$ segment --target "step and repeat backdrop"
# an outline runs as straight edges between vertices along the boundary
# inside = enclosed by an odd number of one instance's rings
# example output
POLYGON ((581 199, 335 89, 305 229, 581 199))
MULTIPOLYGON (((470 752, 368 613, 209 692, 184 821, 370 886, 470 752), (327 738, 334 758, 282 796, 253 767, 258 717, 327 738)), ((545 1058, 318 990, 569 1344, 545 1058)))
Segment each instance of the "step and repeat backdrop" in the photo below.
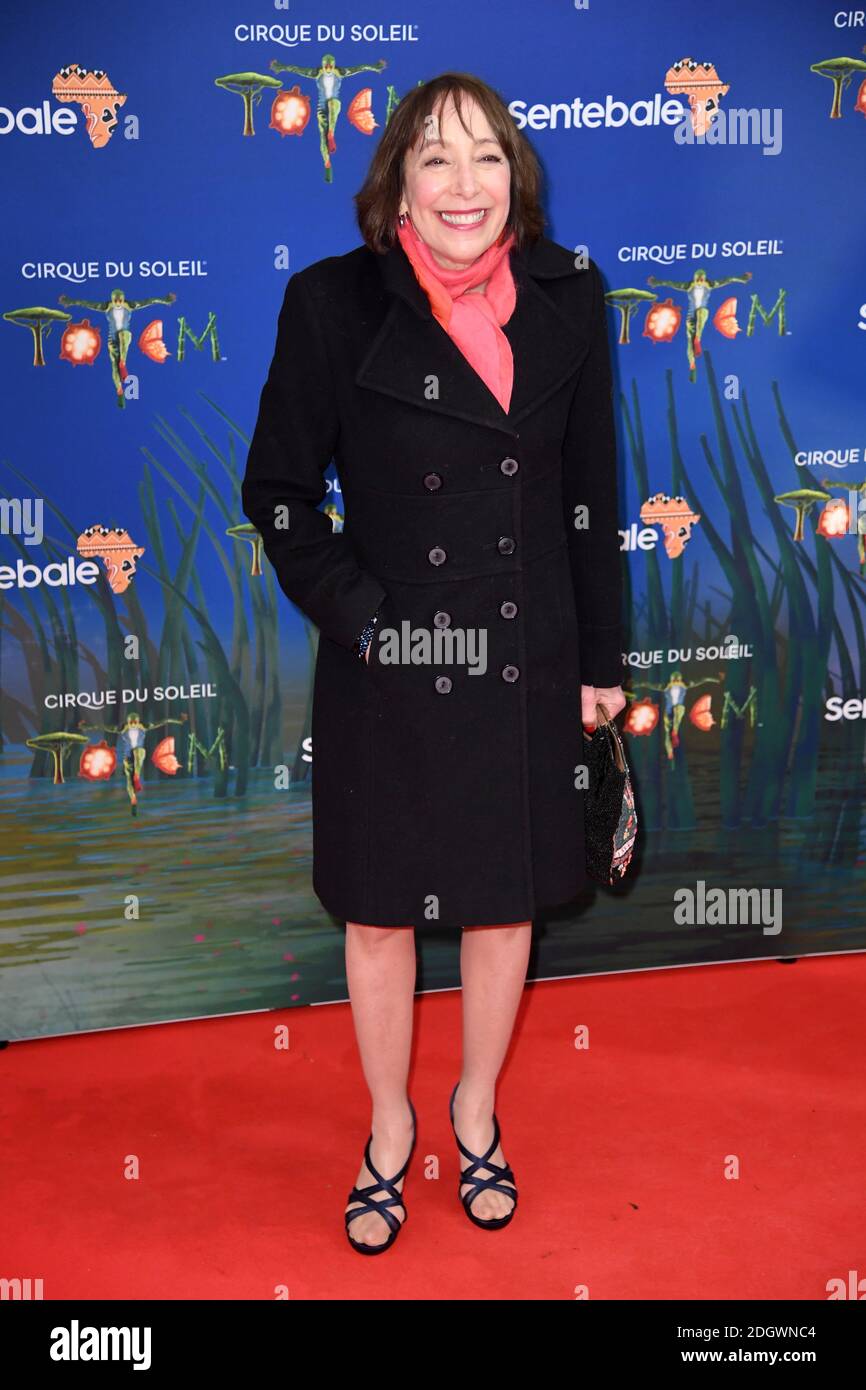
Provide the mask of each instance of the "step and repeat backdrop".
MULTIPOLYGON (((620 449, 621 549, 626 578, 625 735, 637 787, 642 843, 629 879, 537 922, 531 977, 866 949, 864 775, 866 707, 866 16, 821 0, 742 0, 700 11, 630 0, 468 2, 159 0, 123 8, 44 1, 6 14, 0 131, 6 216, 0 252, 0 360, 4 389, 0 447, 0 1040, 344 999, 342 926, 323 912, 311 890, 310 697, 318 634, 281 594, 238 493, 288 275, 359 244, 352 201, 380 135, 406 92, 445 69, 478 73, 501 93, 544 164, 549 236, 600 264, 607 294, 620 449)), ((425 990, 457 983, 457 934, 423 934, 421 980, 425 990)), ((336 529, 344 522, 339 479, 331 467, 325 508, 336 529)))

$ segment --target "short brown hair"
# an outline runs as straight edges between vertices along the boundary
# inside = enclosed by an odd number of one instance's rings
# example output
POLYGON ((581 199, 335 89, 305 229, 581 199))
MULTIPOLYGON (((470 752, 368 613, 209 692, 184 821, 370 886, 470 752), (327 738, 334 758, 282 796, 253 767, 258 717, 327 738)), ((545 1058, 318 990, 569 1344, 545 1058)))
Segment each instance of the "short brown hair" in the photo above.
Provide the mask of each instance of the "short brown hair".
POLYGON ((357 220, 365 243, 374 251, 384 254, 396 241, 396 223, 402 191, 404 157, 414 148, 424 129, 426 118, 435 111, 440 111, 450 95, 465 130, 469 131, 462 113, 462 96, 470 96, 483 111, 509 162, 511 174, 511 196, 506 228, 514 232, 516 247, 521 249, 541 235, 545 222, 540 203, 541 169, 533 148, 516 126, 501 96, 479 78, 467 73, 448 72, 417 86, 399 101, 384 131, 371 161, 363 186, 355 196, 357 220))

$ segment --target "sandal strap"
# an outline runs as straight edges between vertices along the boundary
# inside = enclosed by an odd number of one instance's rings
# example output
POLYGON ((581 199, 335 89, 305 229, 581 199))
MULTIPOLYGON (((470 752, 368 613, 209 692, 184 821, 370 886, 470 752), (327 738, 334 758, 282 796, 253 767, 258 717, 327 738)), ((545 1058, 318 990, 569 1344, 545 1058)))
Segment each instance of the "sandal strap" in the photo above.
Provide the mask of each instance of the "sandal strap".
POLYGON ((365 1164, 376 1180, 377 1185, 392 1192, 392 1195, 400 1196, 394 1192, 393 1185, 402 1179, 406 1173, 414 1150, 414 1132, 413 1139, 407 1159, 397 1174, 389 1179, 382 1177, 372 1162, 371 1154, 372 1134, 368 1139, 364 1154, 365 1164))
POLYGON ((515 1207, 517 1202, 517 1189, 513 1172, 509 1165, 500 1165, 492 1162, 490 1157, 499 1144, 501 1135, 497 1115, 493 1113, 493 1138, 484 1155, 479 1156, 467 1149, 458 1136, 454 1124, 453 1105, 458 1087, 456 1084, 451 1099, 451 1113, 452 1127, 458 1148, 465 1158, 470 1159, 470 1164, 461 1173, 459 1187, 469 1184, 473 1190, 459 1194, 464 1205, 468 1209, 480 1192, 486 1190, 496 1191, 513 1199, 515 1207), (487 1177, 478 1176, 478 1171, 483 1168, 490 1170, 491 1176, 487 1177), (503 1184, 507 1181, 513 1182, 515 1187, 507 1187, 503 1184))
POLYGON ((472 1170, 477 1165, 472 1165, 461 1173, 459 1183, 461 1190, 465 1183, 470 1185, 470 1191, 460 1193, 461 1201, 467 1206, 472 1203, 482 1190, 496 1191, 507 1197, 512 1198, 516 1207, 517 1191, 516 1184, 512 1187, 505 1186, 506 1181, 514 1182, 514 1176, 511 1167, 487 1164, 493 1171, 493 1176, 485 1178, 475 1175, 472 1170))
POLYGON ((502 1166, 489 1163, 485 1164, 471 1164, 461 1172, 461 1184, 468 1182, 482 1186, 494 1185, 498 1182, 514 1181, 514 1175, 509 1165, 502 1166), (477 1170, 482 1167, 488 1167, 491 1171, 491 1177, 477 1176, 477 1170))
MULTIPOLYGON (((517 1193, 517 1189, 501 1187, 495 1184, 491 1186, 490 1190, 496 1191, 507 1197, 512 1199, 513 1205, 512 1210, 516 1208, 518 1199, 517 1193)), ((482 1189, 477 1188, 466 1193, 460 1193, 460 1199, 467 1211, 471 1209, 472 1205, 482 1189)))
MULTIPOLYGON (((382 1201, 373 1201, 367 1194, 378 1189, 374 1187, 361 1190, 356 1188, 349 1194, 348 1203, 359 1200, 365 1204, 345 1213, 345 1224, 347 1228, 351 1222, 357 1216, 375 1212, 381 1216, 392 1232, 398 1230, 402 1223, 389 1208, 395 1204, 393 1197, 382 1201)), ((396 1204, 402 1206, 402 1202, 398 1200, 396 1204)))
POLYGON ((406 1161, 397 1174, 390 1178, 383 1177, 373 1164, 371 1154, 372 1132, 369 1137, 364 1152, 364 1162, 376 1181, 362 1188, 354 1187, 346 1200, 348 1205, 356 1201, 364 1204, 344 1213, 346 1227, 357 1216, 371 1212, 380 1214, 393 1233, 402 1224, 389 1208, 400 1205, 406 1215, 406 1209, 401 1195, 396 1189, 395 1184, 405 1176, 414 1151, 417 1125, 415 1109, 409 1101, 413 1122, 413 1138, 406 1161), (372 1194, 379 1191, 388 1192, 388 1197, 380 1201, 373 1200, 372 1194))
POLYGON ((497 1118, 494 1112, 493 1119, 494 1131, 492 1140, 483 1156, 478 1156, 467 1149, 460 1140, 455 1128, 454 1134, 459 1149, 463 1156, 471 1160, 473 1164, 480 1166, 488 1166, 492 1168, 498 1166, 488 1162, 490 1156, 496 1149, 500 1141, 500 1131, 497 1118))

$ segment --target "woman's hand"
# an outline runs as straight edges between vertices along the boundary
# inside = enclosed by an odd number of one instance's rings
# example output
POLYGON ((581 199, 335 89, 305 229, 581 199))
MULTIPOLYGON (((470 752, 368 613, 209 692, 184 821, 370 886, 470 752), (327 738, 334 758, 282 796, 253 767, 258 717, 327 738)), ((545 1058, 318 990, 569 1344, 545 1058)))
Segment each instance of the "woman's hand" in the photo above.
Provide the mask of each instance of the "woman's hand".
POLYGON ((581 685, 582 719, 584 727, 589 733, 595 730, 597 720, 596 706, 601 705, 605 710, 609 718, 613 719, 626 705, 626 698, 621 686, 611 687, 598 687, 581 685))

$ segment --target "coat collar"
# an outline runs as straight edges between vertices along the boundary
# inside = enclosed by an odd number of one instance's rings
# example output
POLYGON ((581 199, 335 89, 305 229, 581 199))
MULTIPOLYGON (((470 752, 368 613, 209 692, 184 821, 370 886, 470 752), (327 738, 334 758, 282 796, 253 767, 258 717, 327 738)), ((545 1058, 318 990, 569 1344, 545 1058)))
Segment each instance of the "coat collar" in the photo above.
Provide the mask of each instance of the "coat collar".
POLYGON ((436 414, 453 416, 518 437, 516 425, 548 399, 577 371, 588 350, 587 333, 561 310, 539 283, 582 273, 575 268, 573 254, 543 236, 523 250, 509 253, 517 288, 517 304, 504 330, 514 352, 514 382, 509 411, 504 410, 432 314, 429 301, 399 243, 382 255, 375 255, 379 275, 390 300, 388 312, 355 377, 356 384, 408 402, 436 414), (431 377, 438 383, 434 399, 428 399, 431 377))

